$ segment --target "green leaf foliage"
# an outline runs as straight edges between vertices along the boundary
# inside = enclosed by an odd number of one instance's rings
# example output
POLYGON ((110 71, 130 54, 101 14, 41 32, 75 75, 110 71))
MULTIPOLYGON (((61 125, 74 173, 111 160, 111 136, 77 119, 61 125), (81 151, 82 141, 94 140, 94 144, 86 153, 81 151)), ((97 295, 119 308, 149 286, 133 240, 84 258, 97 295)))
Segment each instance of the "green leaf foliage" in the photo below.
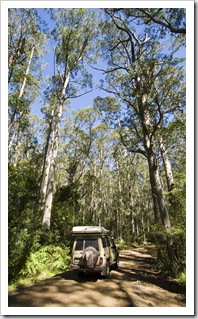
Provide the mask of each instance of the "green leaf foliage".
POLYGON ((172 227, 171 230, 166 231, 164 229, 152 231, 148 234, 148 239, 151 243, 155 244, 156 250, 157 264, 158 268, 163 270, 169 275, 171 275, 175 277, 179 277, 181 273, 185 272, 186 258, 186 231, 184 227, 172 227))
POLYGON ((21 269, 19 274, 23 277, 27 277, 40 276, 44 273, 48 274, 55 274, 59 272, 67 270, 69 266, 69 262, 70 258, 68 247, 64 249, 58 246, 49 245, 49 246, 40 247, 40 249, 34 252, 31 252, 29 256, 26 261, 24 268, 21 269))

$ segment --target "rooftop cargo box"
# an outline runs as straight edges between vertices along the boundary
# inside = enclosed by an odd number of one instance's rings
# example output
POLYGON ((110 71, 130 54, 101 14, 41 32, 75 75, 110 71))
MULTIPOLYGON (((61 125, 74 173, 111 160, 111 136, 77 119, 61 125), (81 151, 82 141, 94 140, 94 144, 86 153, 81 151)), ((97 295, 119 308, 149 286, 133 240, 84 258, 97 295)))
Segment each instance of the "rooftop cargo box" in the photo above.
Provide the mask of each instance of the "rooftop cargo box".
POLYGON ((109 234, 110 231, 101 226, 74 226, 72 230, 72 234, 101 234, 109 234))

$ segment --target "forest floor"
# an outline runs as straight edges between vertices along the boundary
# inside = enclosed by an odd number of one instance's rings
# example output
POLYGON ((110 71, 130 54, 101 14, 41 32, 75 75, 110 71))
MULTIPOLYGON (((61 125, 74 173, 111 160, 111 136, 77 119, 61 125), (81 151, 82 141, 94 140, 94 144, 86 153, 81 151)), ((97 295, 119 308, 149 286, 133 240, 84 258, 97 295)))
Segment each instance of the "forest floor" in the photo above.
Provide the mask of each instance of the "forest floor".
POLYGON ((120 262, 118 270, 112 270, 109 279, 103 279, 99 276, 90 274, 83 277, 78 277, 75 271, 71 270, 57 275, 25 288, 18 289, 9 294, 8 303, 8 307, 185 307, 185 293, 181 288, 176 281, 170 278, 163 278, 161 273, 155 267, 155 260, 150 253, 150 249, 146 248, 137 248, 130 250, 124 250, 120 252, 120 262))

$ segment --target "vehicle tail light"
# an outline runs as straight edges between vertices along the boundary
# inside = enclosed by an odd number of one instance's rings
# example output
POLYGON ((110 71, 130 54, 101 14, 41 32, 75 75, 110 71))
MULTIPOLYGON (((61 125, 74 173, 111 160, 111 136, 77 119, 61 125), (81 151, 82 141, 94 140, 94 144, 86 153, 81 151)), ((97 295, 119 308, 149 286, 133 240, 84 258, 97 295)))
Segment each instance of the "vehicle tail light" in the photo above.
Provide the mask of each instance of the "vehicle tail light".
POLYGON ((104 258, 100 257, 99 263, 100 267, 103 263, 103 259, 104 258))

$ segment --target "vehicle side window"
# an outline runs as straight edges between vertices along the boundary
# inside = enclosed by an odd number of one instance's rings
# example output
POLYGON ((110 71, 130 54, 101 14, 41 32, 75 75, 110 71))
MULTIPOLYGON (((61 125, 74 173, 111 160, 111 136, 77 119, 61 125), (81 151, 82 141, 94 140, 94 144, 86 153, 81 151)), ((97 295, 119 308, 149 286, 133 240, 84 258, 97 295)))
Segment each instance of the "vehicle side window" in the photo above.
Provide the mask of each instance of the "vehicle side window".
POLYGON ((83 250, 83 239, 79 239, 76 241, 76 245, 75 250, 83 250))
POLYGON ((107 242, 107 247, 110 247, 110 242, 109 237, 106 238, 107 242))
POLYGON ((102 237, 102 243, 104 249, 105 247, 106 249, 107 245, 105 237, 102 237))
POLYGON ((98 239, 86 239, 85 242, 85 248, 89 247, 89 246, 93 247, 97 250, 99 250, 98 245, 98 239))

